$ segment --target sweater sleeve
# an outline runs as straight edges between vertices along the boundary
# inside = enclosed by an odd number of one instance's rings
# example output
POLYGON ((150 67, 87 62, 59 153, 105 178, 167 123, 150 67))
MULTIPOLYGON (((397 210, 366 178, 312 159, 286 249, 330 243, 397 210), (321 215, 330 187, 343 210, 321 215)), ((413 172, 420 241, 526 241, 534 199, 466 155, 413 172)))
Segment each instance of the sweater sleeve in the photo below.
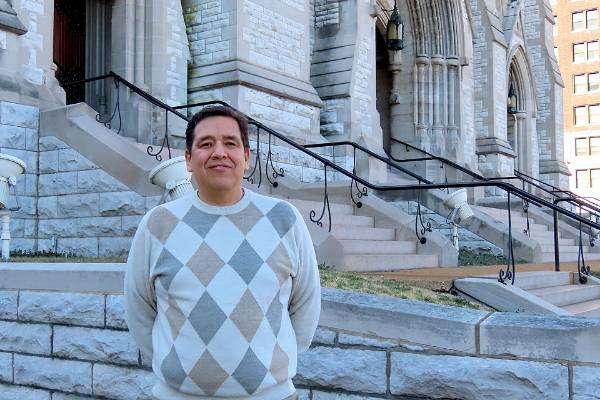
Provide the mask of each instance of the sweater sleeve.
POLYGON ((298 351, 299 353, 308 349, 311 343, 318 324, 321 307, 321 298, 320 281, 318 267, 311 236, 305 223, 299 212, 295 210, 297 216, 297 220, 295 225, 298 254, 298 261, 296 274, 292 279, 292 290, 289 311, 292 325, 295 332, 298 351))
POLYGON ((150 257, 149 234, 146 227, 147 215, 141 222, 133 239, 127 262, 127 267, 124 284, 125 290, 126 312, 126 321, 130 332, 141 351, 148 359, 152 359, 153 350, 152 345, 152 329, 157 314, 156 297, 150 279, 150 257))

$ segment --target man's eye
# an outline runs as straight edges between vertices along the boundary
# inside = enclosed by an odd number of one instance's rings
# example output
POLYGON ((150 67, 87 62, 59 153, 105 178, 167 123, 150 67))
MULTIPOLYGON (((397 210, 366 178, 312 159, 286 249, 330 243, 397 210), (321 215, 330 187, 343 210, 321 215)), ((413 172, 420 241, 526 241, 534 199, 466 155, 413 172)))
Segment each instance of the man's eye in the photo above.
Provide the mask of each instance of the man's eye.
POLYGON ((201 148, 208 148, 212 145, 211 144, 210 142, 206 142, 202 143, 198 146, 201 148))

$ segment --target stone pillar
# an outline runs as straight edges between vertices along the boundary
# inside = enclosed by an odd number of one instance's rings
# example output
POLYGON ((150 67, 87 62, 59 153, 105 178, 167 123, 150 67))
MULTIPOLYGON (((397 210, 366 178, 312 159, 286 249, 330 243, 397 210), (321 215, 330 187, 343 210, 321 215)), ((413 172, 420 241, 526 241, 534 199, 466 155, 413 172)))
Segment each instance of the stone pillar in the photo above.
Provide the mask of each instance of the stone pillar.
POLYGON ((429 124, 427 110, 428 105, 425 97, 428 96, 428 78, 427 80, 429 62, 428 57, 421 56, 416 58, 415 69, 415 102, 416 106, 415 108, 416 118, 417 146, 425 150, 430 150, 430 140, 428 132, 429 124))
POLYGON ((302 142, 319 142, 319 110, 322 103, 310 81, 310 44, 309 25, 312 20, 308 0, 288 0, 284 2, 265 0, 183 0, 182 3, 192 58, 192 64, 189 70, 190 74, 188 99, 189 103, 211 100, 223 100, 269 126, 302 142))

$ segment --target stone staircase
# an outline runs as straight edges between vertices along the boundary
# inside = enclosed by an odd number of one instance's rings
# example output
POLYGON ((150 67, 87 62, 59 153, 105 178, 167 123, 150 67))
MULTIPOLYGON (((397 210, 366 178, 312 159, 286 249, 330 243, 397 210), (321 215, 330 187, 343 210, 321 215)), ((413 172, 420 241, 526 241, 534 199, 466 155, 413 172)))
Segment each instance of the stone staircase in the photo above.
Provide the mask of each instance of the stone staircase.
POLYGON ((567 272, 557 272, 548 271, 544 272, 537 272, 523 273, 519 274, 516 284, 520 288, 544 301, 549 303, 562 309, 573 315, 592 317, 600 317, 600 281, 593 277, 588 278, 588 283, 583 285, 578 283, 578 277, 577 273, 567 272))
MULTIPOLYGON (((554 261, 554 234, 552 226, 545 223, 541 223, 530 216, 529 219, 530 238, 540 244, 542 251, 542 262, 550 262, 554 261)), ((563 232, 559 231, 559 250, 561 262, 577 261, 579 248, 576 240, 572 238, 565 238, 563 232)), ((506 209, 481 206, 473 206, 478 210, 505 224, 508 224, 508 213, 506 209)), ((511 219, 513 232, 523 232, 527 226, 527 219, 521 209, 511 210, 511 219)), ((600 260, 600 253, 592 253, 590 246, 584 245, 583 249, 584 255, 586 260, 600 260)), ((584 244, 586 239, 584 234, 584 244)))
MULTIPOLYGON (((337 269, 345 271, 379 271, 431 267, 439 266, 438 255, 417 254, 416 240, 397 240, 396 235, 396 229, 387 227, 378 227, 374 216, 354 215, 355 208, 350 204, 330 203, 332 223, 331 234, 342 244, 344 253, 342 266, 337 269)), ((311 210, 319 210, 322 206, 322 202, 294 199, 287 199, 297 207, 305 219, 307 224, 315 224, 308 218, 311 210)))
MULTIPOLYGON (((332 228, 329 234, 326 217, 322 228, 317 227, 309 218, 311 209, 319 214, 323 206, 323 190, 321 182, 314 184, 312 192, 309 184, 303 183, 289 176, 278 179, 279 186, 276 190, 269 186, 263 169, 263 184, 261 188, 245 183, 251 189, 286 199, 299 208, 309 227, 320 263, 329 259, 322 254, 331 253, 331 247, 340 254, 333 265, 339 270, 350 271, 379 271, 456 265, 457 253, 448 240, 436 232, 430 232, 427 245, 418 244, 414 231, 414 218, 404 213, 372 194, 362 202, 371 204, 360 209, 356 208, 347 194, 349 185, 342 181, 338 188, 341 194, 333 195, 336 190, 335 182, 330 183, 331 204, 332 228)), ((55 136, 127 188, 144 197, 161 195, 161 191, 148 182, 148 171, 158 163, 146 154, 147 145, 117 135, 95 120, 95 114, 85 103, 42 112, 43 136, 55 136)), ((179 151, 173 150, 173 156, 179 155, 179 151)))

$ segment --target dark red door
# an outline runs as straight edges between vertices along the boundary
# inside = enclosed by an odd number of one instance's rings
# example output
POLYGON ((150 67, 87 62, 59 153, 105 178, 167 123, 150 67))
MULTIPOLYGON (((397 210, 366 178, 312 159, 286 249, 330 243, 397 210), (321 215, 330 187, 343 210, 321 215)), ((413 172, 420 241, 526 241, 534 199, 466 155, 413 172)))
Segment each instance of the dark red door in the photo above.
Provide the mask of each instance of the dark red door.
MULTIPOLYGON (((53 61, 57 66, 56 77, 62 86, 66 83, 81 80, 85 78, 85 61, 86 1, 54 0, 54 26, 53 61)), ((67 104, 71 104, 85 101, 85 85, 78 85, 66 87, 67 104)))

